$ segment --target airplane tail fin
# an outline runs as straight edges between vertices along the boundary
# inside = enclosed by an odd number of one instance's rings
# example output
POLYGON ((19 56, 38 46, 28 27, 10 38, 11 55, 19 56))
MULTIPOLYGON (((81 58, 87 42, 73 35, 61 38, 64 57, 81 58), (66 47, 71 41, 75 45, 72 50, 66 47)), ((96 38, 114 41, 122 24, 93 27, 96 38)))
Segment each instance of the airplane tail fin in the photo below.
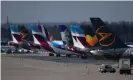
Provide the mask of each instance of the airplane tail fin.
POLYGON ((46 37, 44 35, 41 31, 41 29, 40 31, 37 25, 31 25, 32 33, 35 45, 36 44, 38 44, 45 48, 45 49, 49 51, 53 51, 53 49, 52 49, 47 41, 46 37))
POLYGON ((22 42, 23 41, 27 41, 29 38, 29 32, 23 24, 22 26, 18 26, 20 33, 22 42))
POLYGON ((54 41, 55 39, 53 37, 43 25, 38 25, 39 30, 43 33, 44 37, 49 41, 54 41))
POLYGON ((59 30, 61 34, 61 36, 63 43, 67 45, 68 46, 72 46, 73 44, 73 42, 71 34, 67 27, 64 25, 59 25, 59 30))
POLYGON ((74 44, 75 47, 83 48, 87 48, 88 46, 88 44, 86 43, 84 31, 81 29, 79 25, 71 25, 70 28, 70 32, 71 30, 72 37, 74 44))
POLYGON ((99 18, 90 18, 92 24, 94 29, 99 41, 100 46, 104 47, 115 48, 126 48, 127 46, 127 45, 123 43, 120 39, 121 38, 119 38, 107 27, 105 27, 105 23, 99 18))
POLYGON ((40 29, 39 31, 39 28, 35 25, 31 25, 31 28, 33 37, 34 43, 39 44, 40 44, 40 43, 45 41, 46 43, 46 38, 45 40, 43 33, 42 33, 40 29))
POLYGON ((42 34, 43 34, 45 38, 49 40, 48 33, 47 29, 42 25, 38 25, 38 28, 42 34))
POLYGON ((21 41, 22 41, 21 38, 20 31, 16 25, 10 25, 10 29, 13 41, 17 43, 21 41))
POLYGON ((98 40, 97 36, 94 31, 92 27, 88 26, 82 26, 80 27, 84 30, 85 34, 85 36, 86 42, 90 45, 88 46, 94 47, 100 44, 98 44, 98 40))

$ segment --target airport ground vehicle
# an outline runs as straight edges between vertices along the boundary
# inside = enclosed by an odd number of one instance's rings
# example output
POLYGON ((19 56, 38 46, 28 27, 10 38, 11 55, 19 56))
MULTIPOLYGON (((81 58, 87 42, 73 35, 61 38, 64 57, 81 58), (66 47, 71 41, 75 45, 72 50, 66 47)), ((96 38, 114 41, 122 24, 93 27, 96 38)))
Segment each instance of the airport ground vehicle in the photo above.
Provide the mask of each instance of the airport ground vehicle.
POLYGON ((131 74, 131 66, 130 59, 120 59, 119 62, 119 73, 122 74, 124 73, 131 74))
POLYGON ((114 69, 111 65, 103 64, 102 64, 99 69, 99 72, 103 73, 110 72, 111 73, 115 73, 116 72, 115 67, 114 69))

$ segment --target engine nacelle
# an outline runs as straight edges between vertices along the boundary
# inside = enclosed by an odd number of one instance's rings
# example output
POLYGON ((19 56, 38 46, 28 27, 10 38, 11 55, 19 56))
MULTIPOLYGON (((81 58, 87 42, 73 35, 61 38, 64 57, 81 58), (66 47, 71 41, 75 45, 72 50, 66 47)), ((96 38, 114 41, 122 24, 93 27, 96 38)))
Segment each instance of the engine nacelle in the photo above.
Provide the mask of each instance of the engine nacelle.
POLYGON ((133 48, 130 48, 126 50, 125 51, 122 56, 124 58, 129 58, 133 59, 133 48))
POLYGON ((41 49, 41 46, 37 44, 33 43, 29 43, 30 46, 34 48, 41 49))
POLYGON ((12 41, 8 42, 8 45, 11 46, 19 47, 20 46, 16 43, 12 41))

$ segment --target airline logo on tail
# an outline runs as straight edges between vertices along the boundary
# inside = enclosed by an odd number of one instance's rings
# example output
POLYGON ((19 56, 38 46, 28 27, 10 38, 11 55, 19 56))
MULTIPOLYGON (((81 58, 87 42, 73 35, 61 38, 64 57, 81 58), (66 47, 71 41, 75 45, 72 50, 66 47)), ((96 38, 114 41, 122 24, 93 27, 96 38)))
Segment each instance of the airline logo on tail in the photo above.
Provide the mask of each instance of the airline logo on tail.
POLYGON ((17 43, 20 41, 22 41, 21 38, 20 31, 19 33, 18 27, 15 26, 17 25, 11 25, 10 28, 13 41, 17 43))
POLYGON ((31 25, 32 32, 34 43, 39 44, 40 44, 40 40, 44 38, 42 34, 39 29, 38 29, 36 25, 31 25))
POLYGON ((92 36, 88 35, 85 36, 86 41, 90 46, 94 46, 98 43, 98 39, 96 35, 92 36))
POLYGON ((73 45, 72 37, 71 34, 65 25, 59 25, 59 29, 61 34, 62 42, 63 40, 64 44, 69 45, 67 46, 73 45))
POLYGON ((38 25, 38 28, 39 30, 44 36, 48 41, 54 41, 55 39, 53 37, 47 30, 43 25, 38 25))
POLYGON ((79 27, 81 26, 75 25, 71 25, 70 28, 72 36, 73 42, 74 42, 74 46, 81 48, 87 48, 88 46, 87 42, 86 41, 84 31, 79 27))
POLYGON ((94 29, 99 41, 99 45, 104 47, 105 48, 127 48, 127 45, 122 42, 120 38, 115 35, 108 27, 105 27, 105 23, 99 18, 90 18, 92 24, 94 29))
POLYGON ((28 40, 29 34, 28 30, 24 27, 25 28, 20 31, 21 39, 23 41, 24 41, 28 40))
POLYGON ((84 30, 86 42, 90 45, 88 46, 96 46, 98 42, 98 39, 95 33, 96 32, 94 32, 92 27, 86 25, 82 25, 81 28, 84 30))
POLYGON ((108 46, 112 45, 115 41, 115 37, 112 33, 106 32, 104 32, 104 28, 103 27, 105 26, 103 26, 99 27, 96 31, 96 34, 101 37, 99 39, 99 44, 102 46, 108 46))

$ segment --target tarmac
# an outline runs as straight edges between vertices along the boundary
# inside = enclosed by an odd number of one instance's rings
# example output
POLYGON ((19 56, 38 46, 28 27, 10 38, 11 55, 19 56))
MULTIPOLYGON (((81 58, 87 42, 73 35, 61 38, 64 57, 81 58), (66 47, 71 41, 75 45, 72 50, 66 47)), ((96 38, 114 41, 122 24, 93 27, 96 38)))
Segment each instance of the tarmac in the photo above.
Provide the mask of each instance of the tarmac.
POLYGON ((98 69, 100 66, 100 64, 109 64, 116 68, 117 67, 116 62, 109 60, 96 60, 92 58, 86 59, 88 60, 83 60, 79 58, 74 57, 70 58, 62 57, 54 57, 46 56, 42 54, 2 54, 1 57, 1 80, 133 80, 133 70, 131 75, 120 75, 118 72, 118 71, 115 73, 100 73, 98 70, 98 69))

